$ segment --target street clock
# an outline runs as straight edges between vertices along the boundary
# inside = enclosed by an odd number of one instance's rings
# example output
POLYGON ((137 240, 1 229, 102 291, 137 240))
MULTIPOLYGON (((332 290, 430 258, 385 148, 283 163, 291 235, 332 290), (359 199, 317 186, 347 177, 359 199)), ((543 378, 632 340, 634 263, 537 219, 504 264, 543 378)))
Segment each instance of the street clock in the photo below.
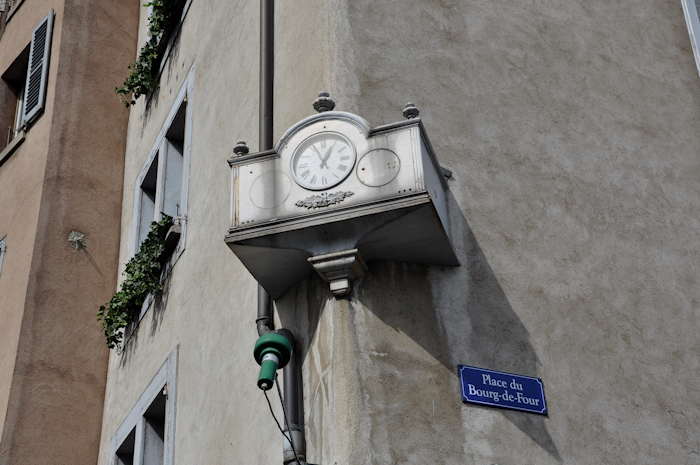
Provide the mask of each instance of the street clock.
POLYGON ((356 160, 356 153, 353 143, 341 133, 335 132, 322 132, 310 136, 296 148, 291 158, 291 172, 295 181, 299 186, 311 190, 325 190, 335 186, 345 180, 352 171, 356 160))
POLYGON ((230 226, 225 240, 235 254, 273 298, 279 297, 314 270, 329 283, 331 292, 338 297, 351 293, 353 281, 362 276, 369 261, 389 260, 438 265, 459 265, 451 244, 447 203, 447 184, 415 106, 409 104, 404 109, 405 120, 373 128, 361 117, 347 112, 332 111, 334 104, 326 92, 313 104, 319 113, 301 120, 286 131, 272 150, 250 154, 244 142, 238 142, 228 163, 231 168, 231 193, 230 226))

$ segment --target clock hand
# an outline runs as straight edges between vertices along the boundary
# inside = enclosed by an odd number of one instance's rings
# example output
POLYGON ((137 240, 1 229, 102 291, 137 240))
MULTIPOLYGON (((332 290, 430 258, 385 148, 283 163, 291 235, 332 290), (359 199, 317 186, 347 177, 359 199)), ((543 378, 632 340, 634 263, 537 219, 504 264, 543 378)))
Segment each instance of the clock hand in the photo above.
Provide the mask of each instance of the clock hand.
POLYGON ((324 157, 322 158, 321 163, 321 168, 325 167, 328 168, 327 162, 330 156, 331 156, 332 150, 335 145, 335 142, 327 151, 324 157))
POLYGON ((311 147, 318 157, 322 164, 323 164, 323 157, 316 147, 313 144, 311 147))

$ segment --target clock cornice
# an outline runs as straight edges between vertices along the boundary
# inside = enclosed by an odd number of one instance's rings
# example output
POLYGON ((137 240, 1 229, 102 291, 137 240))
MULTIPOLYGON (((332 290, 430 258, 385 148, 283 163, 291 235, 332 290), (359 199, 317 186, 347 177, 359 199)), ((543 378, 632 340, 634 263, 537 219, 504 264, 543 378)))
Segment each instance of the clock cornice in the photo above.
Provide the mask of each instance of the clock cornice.
POLYGON ((369 123, 363 118, 352 113, 339 111, 326 111, 324 112, 306 117, 287 129, 275 146, 277 152, 281 151, 295 134, 305 128, 320 121, 329 120, 335 120, 346 121, 354 125, 362 132, 366 138, 369 134, 371 129, 369 123))

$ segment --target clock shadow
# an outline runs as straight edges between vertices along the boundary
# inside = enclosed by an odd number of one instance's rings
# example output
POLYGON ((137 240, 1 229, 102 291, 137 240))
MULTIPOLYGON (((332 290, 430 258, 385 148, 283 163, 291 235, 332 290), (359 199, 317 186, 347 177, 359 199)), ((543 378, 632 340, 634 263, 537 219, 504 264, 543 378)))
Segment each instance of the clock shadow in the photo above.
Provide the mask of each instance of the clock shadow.
MULTIPOLYGON (((436 453, 448 463, 465 463, 476 458, 469 453, 469 439, 489 415, 501 415, 546 451, 557 464, 563 460, 547 428, 547 417, 527 413, 461 404, 457 364, 464 364, 537 377, 541 366, 528 331, 509 301, 475 236, 449 191, 448 198, 453 245, 461 266, 446 267, 379 261, 369 263, 367 274, 356 286, 350 299, 337 301, 331 297, 326 283, 314 275, 277 301, 279 316, 284 326, 292 329, 299 339, 300 355, 304 360, 305 370, 312 364, 318 365, 318 354, 309 354, 309 342, 320 336, 317 332, 325 312, 337 312, 350 320, 353 335, 351 345, 354 355, 361 399, 360 403, 368 447, 372 457, 385 456, 394 463, 410 463, 434 458, 436 453)), ((491 424, 492 460, 512 460, 518 452, 509 441, 507 430, 488 420, 491 424)), ((368 459, 360 449, 357 459, 363 461, 368 459)), ((305 399, 313 397, 314 393, 305 392, 305 399)), ((309 415, 309 424, 314 420, 315 414, 309 415)))

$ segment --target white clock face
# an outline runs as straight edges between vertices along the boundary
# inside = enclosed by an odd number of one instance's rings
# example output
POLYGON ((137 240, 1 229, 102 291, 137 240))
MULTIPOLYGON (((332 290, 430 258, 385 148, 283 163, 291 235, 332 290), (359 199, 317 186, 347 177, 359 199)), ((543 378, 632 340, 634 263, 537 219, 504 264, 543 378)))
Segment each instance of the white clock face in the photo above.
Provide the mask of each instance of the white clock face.
POLYGON ((292 158, 291 165, 292 173, 295 180, 302 187, 312 190, 324 190, 332 187, 343 181, 351 172, 354 166, 356 158, 355 148, 349 140, 340 134, 332 132, 326 132, 311 136, 299 145, 292 158))

